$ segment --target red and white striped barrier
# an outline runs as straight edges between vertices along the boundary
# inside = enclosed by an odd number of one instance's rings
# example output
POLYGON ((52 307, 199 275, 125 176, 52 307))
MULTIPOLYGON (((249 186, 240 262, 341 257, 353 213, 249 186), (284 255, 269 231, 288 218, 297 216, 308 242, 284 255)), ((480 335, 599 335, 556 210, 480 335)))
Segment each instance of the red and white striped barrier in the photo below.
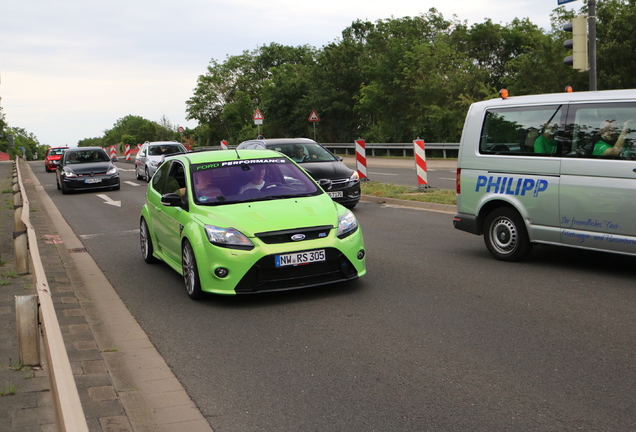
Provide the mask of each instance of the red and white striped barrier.
POLYGON ((221 149, 223 150, 227 150, 228 148, 228 142, 225 140, 223 140, 219 143, 221 143, 221 149))
POLYGON ((116 147, 115 145, 111 145, 110 148, 110 156, 111 158, 116 157, 117 153, 116 152, 116 147))
POLYGON ((131 160, 130 149, 130 145, 125 145, 125 159, 126 161, 130 161, 131 160))
POLYGON ((367 171, 366 151, 365 146, 365 142, 363 139, 355 140, 356 158, 356 167, 361 181, 368 180, 367 171))
POLYGON ((423 189, 428 188, 427 175, 427 168, 425 152, 425 144, 424 140, 417 139, 413 141, 414 145, 414 151, 416 166, 417 180, 418 188, 423 189))

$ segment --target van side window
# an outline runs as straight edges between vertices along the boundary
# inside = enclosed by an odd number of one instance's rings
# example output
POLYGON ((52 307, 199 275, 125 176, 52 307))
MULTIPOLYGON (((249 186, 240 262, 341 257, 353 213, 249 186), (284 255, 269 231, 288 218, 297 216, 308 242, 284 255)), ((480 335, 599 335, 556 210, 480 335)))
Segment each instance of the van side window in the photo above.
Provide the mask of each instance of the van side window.
POLYGON ((487 111, 482 129, 479 149, 481 154, 513 155, 530 155, 550 157, 555 156, 560 156, 562 151, 561 134, 565 110, 561 104, 551 106, 492 109, 487 111))
POLYGON ((567 128, 572 134, 571 149, 565 156, 572 157, 620 159, 636 160, 636 103, 572 104, 569 109, 567 128))

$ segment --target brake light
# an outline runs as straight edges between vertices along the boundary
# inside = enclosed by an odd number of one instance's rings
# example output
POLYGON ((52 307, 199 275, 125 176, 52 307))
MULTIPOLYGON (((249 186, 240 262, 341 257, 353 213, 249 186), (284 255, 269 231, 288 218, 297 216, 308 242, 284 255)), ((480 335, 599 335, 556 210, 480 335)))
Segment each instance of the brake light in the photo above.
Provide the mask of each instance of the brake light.
POLYGON ((459 194, 461 193, 460 178, 461 168, 457 168, 456 175, 456 193, 459 194))

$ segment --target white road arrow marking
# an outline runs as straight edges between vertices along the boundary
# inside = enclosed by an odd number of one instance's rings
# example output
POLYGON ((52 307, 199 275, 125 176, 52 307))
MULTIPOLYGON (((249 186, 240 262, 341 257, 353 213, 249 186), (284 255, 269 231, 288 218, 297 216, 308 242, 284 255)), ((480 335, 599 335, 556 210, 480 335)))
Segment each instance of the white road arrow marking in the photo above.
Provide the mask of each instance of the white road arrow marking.
POLYGON ((121 207, 121 201, 115 201, 113 200, 105 194, 98 194, 96 196, 104 200, 104 203, 107 204, 112 205, 117 207, 121 207))

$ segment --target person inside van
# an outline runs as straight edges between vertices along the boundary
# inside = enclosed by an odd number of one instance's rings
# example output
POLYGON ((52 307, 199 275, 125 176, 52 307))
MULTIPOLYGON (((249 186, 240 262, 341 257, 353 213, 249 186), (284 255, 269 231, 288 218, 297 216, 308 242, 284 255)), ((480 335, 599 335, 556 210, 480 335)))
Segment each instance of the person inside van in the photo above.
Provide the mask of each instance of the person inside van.
POLYGON ((555 154, 557 147, 557 142, 555 136, 558 130, 558 124, 553 122, 549 122, 543 126, 543 132, 537 137, 534 143, 534 149, 535 153, 550 154, 555 154))
POLYGON ((619 156, 625 144, 625 138, 628 131, 628 124, 632 121, 630 120, 624 122, 622 130, 619 135, 616 120, 606 120, 601 123, 599 134, 601 139, 594 144, 593 155, 598 156, 619 156))

